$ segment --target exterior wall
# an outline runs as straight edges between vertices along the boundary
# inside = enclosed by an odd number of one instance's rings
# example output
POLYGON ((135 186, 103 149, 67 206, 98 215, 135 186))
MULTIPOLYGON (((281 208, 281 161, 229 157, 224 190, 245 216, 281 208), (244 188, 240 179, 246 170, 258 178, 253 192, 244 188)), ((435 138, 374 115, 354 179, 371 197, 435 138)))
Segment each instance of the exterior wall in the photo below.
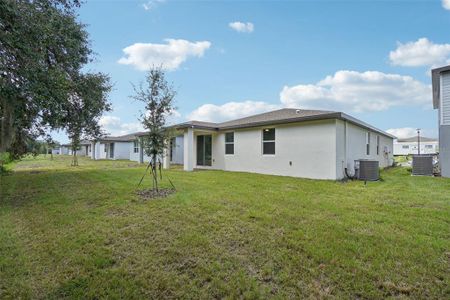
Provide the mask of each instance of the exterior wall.
MULTIPOLYGON (((172 164, 183 164, 184 154, 183 156, 184 150, 184 137, 182 136, 178 136, 176 137, 175 138, 175 143, 173 146, 172 160, 169 162, 172 164)), ((169 154, 171 152, 168 152, 168 156, 169 154)))
POLYGON ((130 142, 129 149, 129 159, 132 161, 140 162, 140 157, 141 145, 139 141, 139 149, 137 153, 134 153, 134 142, 130 142))
POLYGON ((337 159, 336 172, 336 178, 341 179, 345 177, 345 170, 346 166, 350 176, 354 174, 354 160, 365 159, 378 160, 381 168, 389 166, 393 164, 393 139, 384 135, 378 133, 341 120, 336 120, 336 128, 337 144, 336 153, 337 159), (369 130, 370 134, 370 154, 367 156, 366 141, 366 135, 369 130), (376 150, 377 142, 377 136, 379 136, 380 142, 378 155, 376 150))
MULTIPOLYGON (((234 155, 225 155, 225 132, 212 133, 212 168, 233 171, 238 171, 277 175, 301 177, 319 179, 336 179, 336 128, 334 120, 306 122, 291 124, 234 130, 234 155), (275 155, 262 155, 262 128, 275 128, 275 155)), ((196 164, 196 141, 195 137, 194 142, 194 164, 196 164)))
POLYGON ((450 177, 450 126, 449 122, 450 98, 450 72, 446 72, 441 74, 441 88, 440 95, 441 97, 439 107, 439 142, 440 146, 439 153, 439 162, 441 169, 441 175, 444 177, 450 177))
POLYGON ((60 156, 61 155, 69 155, 69 147, 65 146, 61 146, 60 156))
MULTIPOLYGON (((418 154, 418 147, 417 142, 396 142, 395 140, 394 145, 394 155, 403 155, 418 154), (407 149, 403 148, 403 146, 407 146, 408 148, 407 149)), ((438 142, 436 141, 434 142, 421 142, 420 145, 420 153, 423 154, 434 154, 438 153, 439 149, 438 142), (428 148, 425 146, 429 145, 433 147, 432 148, 428 148)))
POLYGON ((114 160, 121 159, 130 159, 130 150, 133 144, 132 142, 113 142, 114 146, 114 160))
POLYGON ((439 131, 440 144, 439 157, 439 162, 441 169, 441 175, 444 177, 449 177, 450 179, 450 126, 440 126, 439 131))
POLYGON ((107 159, 107 153, 105 151, 105 144, 103 143, 99 143, 98 148, 98 154, 97 159, 107 159))

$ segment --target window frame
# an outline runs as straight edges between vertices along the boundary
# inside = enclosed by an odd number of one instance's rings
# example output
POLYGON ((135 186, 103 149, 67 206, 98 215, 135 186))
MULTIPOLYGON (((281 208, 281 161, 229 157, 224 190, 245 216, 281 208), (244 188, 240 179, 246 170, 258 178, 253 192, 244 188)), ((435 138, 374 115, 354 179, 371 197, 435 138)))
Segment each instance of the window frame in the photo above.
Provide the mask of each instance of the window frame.
POLYGON ((379 155, 380 153, 380 137, 378 134, 376 137, 376 154, 379 155))
POLYGON ((234 131, 230 131, 232 132, 225 132, 224 141, 224 151, 225 155, 234 155, 235 153, 234 149, 235 151, 234 142, 235 144, 234 135, 234 131), (227 153, 227 147, 228 145, 232 145, 232 153, 227 153), (227 141, 227 135, 230 135, 228 134, 232 134, 232 141, 227 141))
POLYGON ((370 131, 367 131, 366 134, 366 155, 369 156, 370 154, 370 140, 371 136, 370 135, 370 131))
POLYGON ((261 148, 262 148, 261 151, 262 155, 266 156, 272 156, 276 155, 276 129, 275 127, 272 127, 268 128, 263 128, 261 131, 261 141, 262 139, 261 148), (274 134, 274 139, 272 140, 265 140, 264 137, 264 132, 269 130, 273 130, 274 134), (269 143, 273 143, 274 145, 273 149, 274 149, 273 153, 264 153, 264 145, 269 143))
POLYGON ((134 140, 133 143, 133 153, 139 153, 139 142, 138 140, 134 140))

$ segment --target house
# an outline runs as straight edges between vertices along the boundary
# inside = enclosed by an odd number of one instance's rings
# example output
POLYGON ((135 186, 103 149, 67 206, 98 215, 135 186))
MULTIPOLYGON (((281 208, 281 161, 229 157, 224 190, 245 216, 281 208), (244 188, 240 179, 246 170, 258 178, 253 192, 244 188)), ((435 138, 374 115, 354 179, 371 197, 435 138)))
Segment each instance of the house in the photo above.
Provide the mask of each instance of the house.
POLYGON ((60 150, 59 154, 62 155, 69 155, 69 149, 71 152, 70 148, 71 150, 71 144, 62 144, 60 148, 60 150))
POLYGON ((221 123, 192 121, 172 126, 183 135, 172 140, 171 146, 164 160, 164 166, 168 167, 170 158, 176 157, 176 162, 182 162, 184 170, 189 171, 196 169, 212 169, 249 172, 309 178, 338 180, 345 178, 345 168, 350 174, 354 174, 354 168, 355 160, 368 159, 379 161, 380 167, 386 167, 393 164, 393 141, 395 137, 370 125, 341 112, 297 109, 281 109, 270 112, 221 123))
MULTIPOLYGON (((79 149, 77 151, 77 156, 89 156, 90 150, 91 142, 87 140, 81 140, 80 143, 79 149)), ((66 144, 62 144, 59 149, 59 153, 57 154, 64 155, 73 155, 73 153, 72 144, 70 143, 66 144)))
MULTIPOLYGON (((184 148, 183 133, 182 131, 170 138, 169 144, 169 148, 166 152, 165 158, 167 159, 167 163, 173 165, 183 165, 184 159, 184 154, 183 152, 184 148)), ((135 161, 141 163, 148 162, 152 159, 148 156, 147 156, 141 146, 142 144, 142 140, 146 134, 145 132, 141 132, 136 134, 137 139, 134 141, 133 150, 129 160, 135 161)), ((164 157, 157 158, 162 162, 164 161, 164 157)))
POLYGON ((433 105, 434 109, 438 109, 439 139, 439 163, 441 170, 441 175, 444 177, 450 177, 450 65, 432 70, 433 105))
POLYGON ((134 160, 139 161, 139 144, 137 135, 140 134, 139 132, 120 136, 107 136, 91 142, 91 148, 90 155, 92 159, 109 159, 113 160, 122 159, 134 160))
MULTIPOLYGON (((398 139, 394 140, 394 156, 408 155, 419 154, 419 145, 417 137, 408 137, 410 138, 398 139)), ((439 144, 437 139, 429 138, 420 136, 420 154, 437 154, 439 151, 439 144)))

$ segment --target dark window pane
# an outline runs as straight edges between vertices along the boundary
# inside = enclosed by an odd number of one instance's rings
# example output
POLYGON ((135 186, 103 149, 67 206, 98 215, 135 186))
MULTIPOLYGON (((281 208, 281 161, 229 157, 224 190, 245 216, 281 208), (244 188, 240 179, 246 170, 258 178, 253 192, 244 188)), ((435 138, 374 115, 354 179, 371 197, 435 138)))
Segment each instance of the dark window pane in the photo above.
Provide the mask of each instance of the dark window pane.
POLYGON ((212 136, 210 135, 206 135, 204 136, 204 140, 205 146, 204 144, 205 150, 204 151, 205 155, 204 162, 206 166, 211 166, 212 164, 212 136))
POLYGON ((226 144, 225 147, 225 154, 234 154, 234 144, 226 144))
POLYGON ((275 140, 275 129, 273 128, 269 128, 271 129, 263 129, 263 140, 266 141, 271 141, 275 140))
POLYGON ((227 132, 225 135, 225 142, 228 143, 233 143, 234 141, 234 132, 227 132))
POLYGON ((197 136, 197 165, 204 165, 204 136, 200 135, 201 136, 197 136))
POLYGON ((275 154, 275 142, 263 142, 263 154, 275 154))

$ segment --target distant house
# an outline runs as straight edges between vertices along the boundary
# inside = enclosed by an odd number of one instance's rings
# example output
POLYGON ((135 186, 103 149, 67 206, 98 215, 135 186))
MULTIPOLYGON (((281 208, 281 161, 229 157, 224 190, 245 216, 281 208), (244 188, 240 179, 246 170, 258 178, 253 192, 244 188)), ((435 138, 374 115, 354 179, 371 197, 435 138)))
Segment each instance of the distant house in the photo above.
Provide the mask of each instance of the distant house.
POLYGON ((119 136, 107 136, 99 139, 95 141, 91 142, 91 150, 90 155, 92 159, 109 159, 113 160, 122 159, 134 160, 139 161, 139 159, 134 157, 140 157, 135 151, 139 151, 139 147, 138 136, 139 132, 135 133, 119 136))
MULTIPOLYGON (((379 161, 380 167, 390 166, 393 162, 393 141, 395 137, 370 125, 341 112, 294 109, 283 109, 221 123, 216 123, 192 121, 173 126, 181 135, 172 140, 170 148, 164 160, 165 168, 170 164, 169 159, 183 164, 184 170, 189 171, 196 169, 214 169, 322 179, 330 179, 334 180, 344 178, 346 168, 353 174, 355 160, 368 159, 379 161)), ((136 151, 143 157, 142 151, 139 147, 136 151)))
MULTIPOLYGON (((91 142, 87 140, 82 140, 81 142, 80 140, 80 145, 77 151, 77 155, 80 156, 89 156, 90 154, 90 150, 91 142)), ((59 153, 57 154, 64 155, 73 155, 73 148, 71 143, 67 143, 69 144, 62 144, 59 149, 59 153)))
MULTIPOLYGON (((412 137, 408 138, 394 140, 394 155, 397 156, 406 155, 419 154, 419 145, 417 137, 412 137)), ((439 144, 437 139, 430 138, 424 137, 420 137, 420 154, 435 154, 439 152, 439 144)))
POLYGON ((432 74, 433 104, 433 108, 438 109, 439 131, 439 162, 441 170, 441 175, 445 177, 450 177, 450 65, 441 68, 433 69, 432 74))
POLYGON ((69 155, 69 151, 71 151, 70 148, 71 148, 71 144, 62 144, 60 148, 60 150, 59 154, 62 155, 69 155))

